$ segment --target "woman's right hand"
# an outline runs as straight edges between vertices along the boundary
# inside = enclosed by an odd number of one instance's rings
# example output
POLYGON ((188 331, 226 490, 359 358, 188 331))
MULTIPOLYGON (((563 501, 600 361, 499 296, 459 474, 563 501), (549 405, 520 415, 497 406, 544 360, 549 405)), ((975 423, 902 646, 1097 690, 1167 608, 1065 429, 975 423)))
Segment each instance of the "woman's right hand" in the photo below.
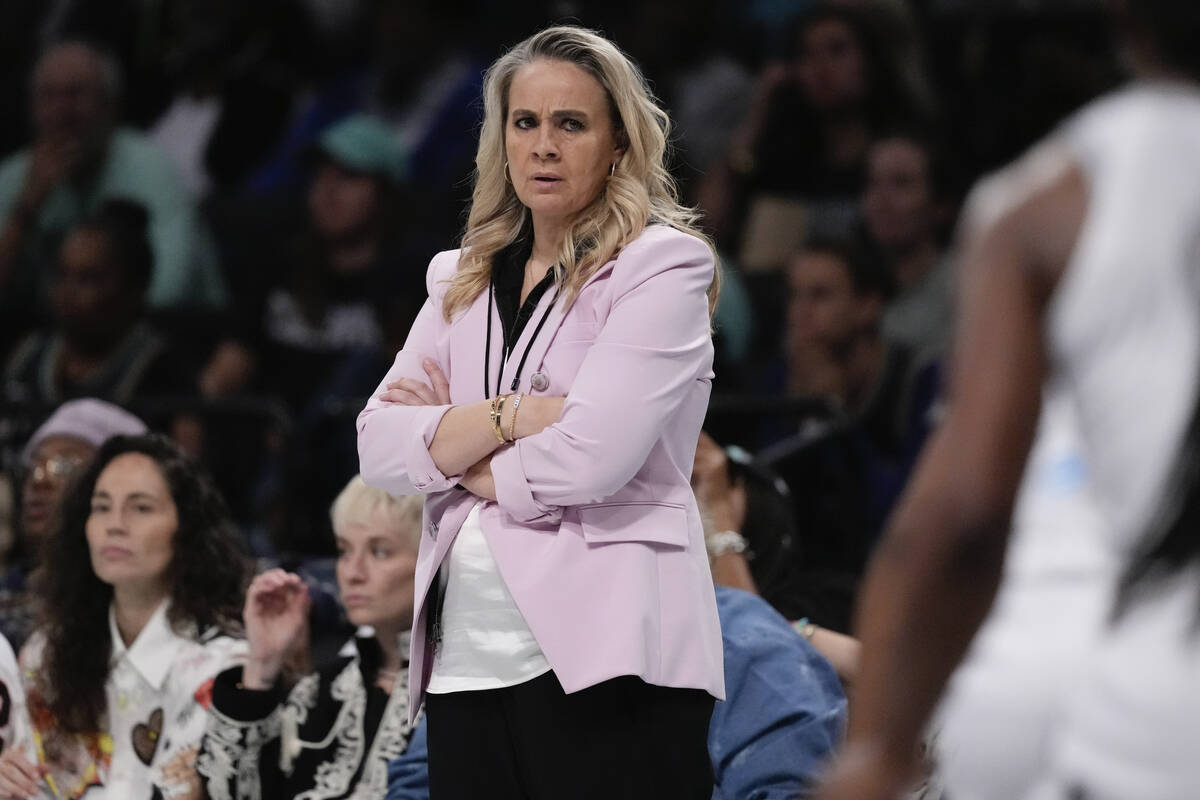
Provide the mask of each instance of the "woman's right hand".
POLYGON ((243 685, 250 689, 267 689, 272 687, 286 657, 297 642, 302 641, 311 603, 307 587, 299 576, 280 569, 272 569, 256 577, 248 588, 243 615, 249 647, 249 656, 243 671, 243 685))
POLYGON ((0 754, 0 797, 4 800, 23 800, 40 797, 39 784, 42 778, 41 770, 26 758, 19 748, 11 747, 0 754))

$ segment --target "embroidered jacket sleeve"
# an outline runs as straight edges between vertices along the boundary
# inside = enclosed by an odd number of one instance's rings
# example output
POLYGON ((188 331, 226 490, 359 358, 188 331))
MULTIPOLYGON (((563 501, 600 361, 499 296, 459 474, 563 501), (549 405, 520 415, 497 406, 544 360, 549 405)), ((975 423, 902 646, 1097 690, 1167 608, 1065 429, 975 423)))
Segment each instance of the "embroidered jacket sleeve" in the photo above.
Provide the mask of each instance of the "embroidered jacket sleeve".
POLYGON ((301 679, 286 697, 279 686, 265 692, 238 688, 240 669, 230 670, 219 676, 214 686, 212 711, 198 766, 212 800, 257 800, 285 796, 294 800, 317 800, 382 798, 387 789, 387 765, 405 752, 413 730, 408 726, 407 673, 402 673, 391 694, 365 687, 357 658, 301 679))
POLYGON ((280 796, 283 779, 278 763, 282 713, 285 704, 294 709, 296 716, 305 715, 315 705, 319 680, 317 674, 306 676, 287 695, 278 684, 265 692, 241 687, 242 668, 238 666, 222 672, 214 681, 207 729, 196 766, 212 800, 256 800, 260 798, 280 796))

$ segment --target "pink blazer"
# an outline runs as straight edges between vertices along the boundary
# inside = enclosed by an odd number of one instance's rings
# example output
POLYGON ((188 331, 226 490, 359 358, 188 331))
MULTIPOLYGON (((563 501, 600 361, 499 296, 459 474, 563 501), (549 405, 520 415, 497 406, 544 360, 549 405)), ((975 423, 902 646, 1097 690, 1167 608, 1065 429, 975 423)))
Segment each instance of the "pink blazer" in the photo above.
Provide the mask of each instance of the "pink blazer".
MULTIPOLYGON (((564 689, 570 693, 617 676, 633 675, 657 685, 703 689, 721 700, 724 696, 722 646, 713 585, 697 505, 689 483, 696 444, 710 395, 713 357, 706 292, 715 271, 711 252, 701 240, 666 226, 650 226, 590 279, 567 311, 557 302, 531 349, 519 389, 534 394, 529 376, 541 372, 549 381, 542 394, 567 397, 559 423, 496 451, 491 464, 498 500, 481 508, 480 524, 505 583, 564 689)), ((411 709, 418 710, 432 667, 432 651, 425 639, 428 593, 438 569, 477 497, 455 486, 461 476, 444 476, 427 451, 447 406, 403 407, 378 401, 386 383, 402 377, 426 379, 421 359, 432 357, 448 376, 452 404, 482 400, 487 292, 447 324, 441 302, 460 255, 456 249, 435 255, 427 275, 429 297, 395 362, 357 420, 361 472, 365 482, 395 494, 425 493, 425 512, 415 579, 415 604, 410 673, 411 709)), ((513 349, 500 383, 507 392, 519 359, 552 297, 548 291, 513 349)), ((491 386, 501 357, 500 320, 493 310, 491 386)))

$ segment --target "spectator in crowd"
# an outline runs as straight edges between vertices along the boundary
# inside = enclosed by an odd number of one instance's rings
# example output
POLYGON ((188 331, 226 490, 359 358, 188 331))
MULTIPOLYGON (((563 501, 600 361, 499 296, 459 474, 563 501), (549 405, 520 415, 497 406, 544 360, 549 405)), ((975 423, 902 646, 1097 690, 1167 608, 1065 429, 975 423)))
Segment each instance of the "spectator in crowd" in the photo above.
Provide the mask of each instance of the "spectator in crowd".
POLYGON ((921 354, 943 354, 949 337, 952 318, 951 265, 942 247, 942 236, 948 225, 951 212, 946 166, 930 140, 914 134, 900 133, 885 136, 872 144, 867 157, 867 182, 862 201, 862 216, 868 236, 886 262, 897 291, 882 314, 883 336, 921 354))
POLYGON ((793 396, 816 398, 825 410, 805 419, 798 432, 777 441, 759 454, 759 459, 785 480, 791 494, 805 572, 821 581, 827 598, 840 597, 822 623, 845 631, 854 591, 876 536, 901 490, 929 427, 938 378, 938 364, 919 361, 907 347, 885 341, 879 329, 887 292, 887 276, 856 247, 843 239, 813 240, 790 260, 788 267, 789 297, 787 351, 782 377, 766 384, 793 396))
MULTIPOLYGON (((706 539, 714 580, 718 587, 718 606, 720 611, 721 586, 761 595, 755 574, 773 571, 772 565, 762 565, 763 556, 781 559, 794 558, 787 547, 773 549, 773 544, 789 534, 785 530, 754 530, 758 524, 750 512, 748 501, 762 497, 748 492, 746 473, 734 474, 732 458, 706 433, 702 432, 698 442, 692 476, 692 484, 701 508, 705 515, 706 539)), ((776 606, 776 611, 795 621, 794 626, 832 665, 844 684, 852 684, 858 665, 858 642, 852 638, 811 621, 806 614, 790 614, 791 598, 786 598, 783 609, 776 606)))
POLYGON ((207 199, 211 191, 239 190, 247 177, 264 163, 294 112, 295 95, 299 93, 298 74, 303 66, 289 58, 296 45, 307 43, 299 31, 305 23, 293 0, 266 0, 250 4, 236 0, 174 1, 171 13, 159 15, 156 9, 136 12, 146 16, 157 15, 163 30, 155 63, 143 64, 142 77, 153 69, 166 90, 151 120, 147 120, 147 135, 172 163, 192 196, 207 199))
POLYGON ((531 12, 520 4, 508 4, 497 14, 490 4, 469 0, 376 0, 365 7, 368 19, 354 65, 318 82, 297 112, 274 157, 247 182, 250 197, 270 196, 281 191, 295 191, 303 181, 302 159, 298 158, 327 128, 353 113, 367 113, 381 120, 410 156, 409 169, 417 192, 412 193, 413 230, 430 229, 431 239, 442 242, 461 233, 461 209, 468 196, 477 132, 481 119, 479 102, 484 68, 493 47, 526 28, 516 23, 531 12), (485 49, 477 46, 477 32, 492 41, 485 49), (469 18, 477 24, 464 26, 461 20, 469 18))
POLYGON ((18 650, 32 631, 35 600, 28 586, 29 577, 38 564, 40 553, 56 522, 63 497, 71 478, 87 466, 103 442, 115 435, 133 435, 146 433, 146 425, 135 416, 112 404, 91 397, 65 402, 34 432, 22 451, 21 458, 25 472, 21 488, 17 535, 12 548, 5 556, 3 577, 0 581, 0 631, 18 650))
POLYGON ((761 72, 744 121, 732 138, 726 162, 700 188, 698 197, 721 241, 740 240, 739 259, 747 269, 778 269, 783 256, 807 230, 829 235, 848 232, 857 216, 857 199, 862 190, 867 147, 874 136, 889 126, 919 116, 918 104, 903 84, 891 53, 860 8, 821 2, 800 16, 793 25, 785 60, 768 63, 761 72), (739 203, 744 205, 744 230, 738 231, 739 203))
POLYGON ((792 396, 820 396, 851 417, 878 454, 896 460, 910 458, 924 435, 928 408, 932 400, 934 366, 920 360, 909 347, 884 340, 880 325, 890 288, 888 278, 857 246, 847 240, 814 239, 788 262, 789 297, 785 391, 792 396))
POLYGON ((414 256, 423 237, 408 234, 396 205, 407 162, 392 133, 375 118, 354 114, 325 131, 313 149, 314 169, 307 191, 307 223, 302 233, 257 254, 246 266, 245 284, 238 287, 237 314, 231 331, 201 370, 199 384, 204 395, 216 398, 248 389, 280 398, 296 418, 292 444, 283 461, 283 475, 271 477, 295 500, 283 507, 285 539, 276 543, 282 551, 330 552, 333 543, 326 525, 320 524, 325 509, 358 465, 353 431, 336 415, 339 402, 367 394, 401 345, 426 296, 422 273, 431 248, 414 256))
POLYGON ((132 198, 149 209, 153 264, 148 296, 151 306, 219 305, 225 298, 211 242, 206 237, 185 189, 164 157, 141 135, 117 125, 120 79, 115 63, 98 49, 81 42, 63 42, 48 49, 35 66, 32 89, 34 139, 30 146, 0 163, 0 287, 7 324, 28 324, 30 309, 38 307, 42 282, 65 234, 81 219, 95 213, 106 200, 115 197, 132 198))
POLYGON ((213 707, 199 765, 213 797, 299 797, 318 789, 328 798, 390 797, 411 800, 428 797, 423 724, 410 725, 408 698, 408 646, 413 608, 414 579, 423 503, 419 495, 399 499, 370 487, 356 475, 333 503, 331 515, 339 550, 337 580, 351 622, 372 630, 355 638, 351 653, 307 676, 287 691, 281 683, 281 668, 290 651, 305 647, 309 594, 300 576, 276 569, 258 576, 248 590, 244 615, 250 652, 246 664, 221 673, 214 686, 213 707), (393 778, 389 789, 388 764, 395 759, 391 772, 406 776, 393 778))
MULTIPOLYGON (((408 281, 394 231, 394 194, 406 171, 406 158, 389 131, 373 117, 354 115, 329 128, 315 144, 315 166, 307 191, 307 225, 302 234, 284 245, 282 255, 259 254, 268 264, 239 287, 240 307, 233 335, 221 344, 202 373, 200 384, 206 396, 228 396, 253 384, 281 397, 296 411, 302 411, 311 399, 355 357, 367 356, 366 373, 373 376, 380 362, 401 345, 425 295, 419 268, 408 281)), ((349 394, 362 391, 351 385, 349 394)))
POLYGON ((50 276, 54 327, 29 334, 13 351, 4 370, 3 394, 8 400, 52 406, 66 399, 86 396, 97 397, 123 405, 147 396, 188 394, 195 384, 171 355, 166 341, 144 319, 153 266, 146 210, 129 200, 111 199, 72 228, 65 238, 50 276))
POLYGON ((241 542, 209 477, 168 440, 155 436, 119 436, 108 439, 65 496, 60 522, 46 550, 49 568, 41 574, 39 591, 44 603, 44 624, 22 650, 20 661, 34 737, 0 754, 0 780, 17 790, 8 797, 36 795, 42 782, 54 796, 78 798, 95 788, 109 798, 196 797, 201 785, 193 767, 203 730, 213 677, 245 652, 244 643, 234 638, 248 566, 241 542))
POLYGON ((815 647, 816 641, 796 630, 761 598, 740 590, 718 585, 716 592, 722 635, 727 698, 715 705, 709 731, 708 747, 714 773, 714 800, 750 798, 765 800, 791 800, 808 795, 842 735, 847 708, 845 695, 832 666, 815 647))

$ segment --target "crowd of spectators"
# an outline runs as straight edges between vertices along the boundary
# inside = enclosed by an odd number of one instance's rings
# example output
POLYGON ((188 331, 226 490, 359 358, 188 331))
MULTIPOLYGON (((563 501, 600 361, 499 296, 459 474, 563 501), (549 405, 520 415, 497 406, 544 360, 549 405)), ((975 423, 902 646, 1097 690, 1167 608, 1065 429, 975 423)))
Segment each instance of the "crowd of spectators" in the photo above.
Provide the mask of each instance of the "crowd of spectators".
MULTIPOLYGON (((52 492, 114 432, 162 431, 211 470, 253 554, 330 586, 335 539, 326 509, 358 468, 353 421, 424 301, 427 259, 458 241, 470 192, 483 68, 506 47, 547 22, 569 20, 602 30, 638 60, 673 117, 673 171, 721 253, 725 287, 716 317, 717 375, 698 467, 713 524, 745 539, 735 562, 715 562, 717 580, 759 594, 787 620, 797 620, 845 682, 854 668, 847 641, 818 638, 848 632, 855 591, 869 552, 938 414, 940 382, 953 323, 955 218, 971 182, 1021 151, 1076 107, 1114 85, 1122 73, 1098 2, 967 3, 950 0, 533 0, 499 5, 471 0, 160 0, 25 2, 0 8, 0 13, 0 433, 0 626, 16 646, 30 631, 25 579, 55 511, 52 492), (78 406, 35 434, 62 402, 97 397, 137 414, 78 406), (707 453, 718 472, 699 470, 707 453)), ((770 648, 780 629, 744 598, 721 595, 727 646, 770 648)), ((826 722, 844 713, 843 699, 812 712, 826 722)), ((727 726, 750 703, 720 712, 727 726)), ((726 757, 713 742, 719 778, 726 757)))

